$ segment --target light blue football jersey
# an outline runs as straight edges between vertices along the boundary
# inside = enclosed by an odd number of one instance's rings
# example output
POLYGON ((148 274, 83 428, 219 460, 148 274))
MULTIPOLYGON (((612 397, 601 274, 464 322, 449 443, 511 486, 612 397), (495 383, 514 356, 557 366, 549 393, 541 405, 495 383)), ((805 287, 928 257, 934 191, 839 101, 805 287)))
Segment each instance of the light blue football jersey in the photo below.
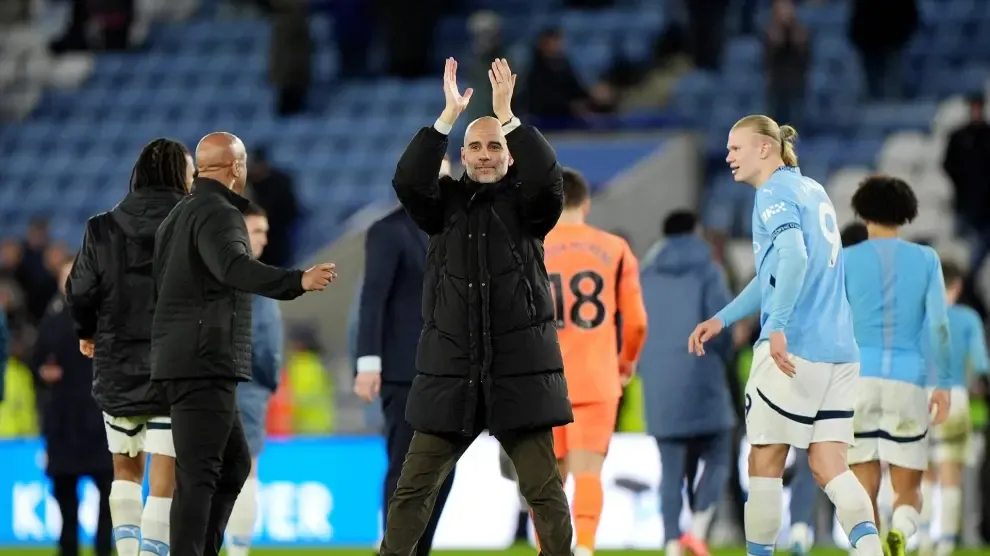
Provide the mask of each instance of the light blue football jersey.
POLYGON ((794 229, 801 231, 807 254, 806 274, 792 314, 784 330, 788 343, 788 352, 810 361, 824 363, 847 363, 859 361, 859 354, 853 331, 853 317, 846 297, 842 245, 834 208, 825 190, 818 182, 801 174, 798 167, 784 167, 775 172, 767 182, 757 190, 753 218, 753 247, 761 293, 761 341, 767 340, 771 331, 767 322, 772 309, 772 298, 777 285, 778 255, 773 242, 781 233, 794 229))
MULTIPOLYGON (((978 313, 972 308, 962 305, 955 304, 948 307, 949 334, 950 344, 949 367, 951 386, 969 388, 969 378, 974 375, 984 375, 990 371, 990 367, 983 323, 978 313)), ((931 372, 931 384, 935 385, 936 374, 931 372)))
POLYGON ((949 355, 949 337, 945 290, 939 258, 932 248, 895 238, 869 239, 846 249, 846 287, 854 318, 856 339, 861 351, 861 376, 894 380, 924 386, 929 382, 929 346, 942 346, 933 352, 936 369, 943 374, 947 371, 949 355), (942 339, 932 339, 932 330, 941 330, 942 339))

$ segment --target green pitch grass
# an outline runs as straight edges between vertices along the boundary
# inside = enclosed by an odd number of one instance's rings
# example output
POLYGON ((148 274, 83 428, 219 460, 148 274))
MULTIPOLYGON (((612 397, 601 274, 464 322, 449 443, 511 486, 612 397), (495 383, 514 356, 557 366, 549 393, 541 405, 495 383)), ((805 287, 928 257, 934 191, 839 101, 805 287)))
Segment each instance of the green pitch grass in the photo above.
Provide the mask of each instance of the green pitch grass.
MULTIPOLYGON (((252 556, 372 556, 373 552, 369 549, 262 549, 258 548, 251 551, 252 556)), ((536 550, 526 546, 518 546, 502 551, 433 551, 438 556, 492 556, 496 555, 507 556, 536 556, 536 550)), ((52 554, 52 549, 0 549, 0 556, 38 556, 52 554)), ((645 556, 649 554, 658 554, 658 551, 636 551, 632 550, 624 551, 603 551, 596 552, 596 556, 645 556)), ((834 549, 817 549, 812 552, 812 556, 847 556, 848 552, 844 550, 834 549)), ((746 556, 744 549, 717 549, 713 551, 713 556, 746 556)), ((953 556, 985 556, 990 552, 979 549, 956 550, 953 556)), ((787 554, 778 550, 777 554, 787 554)))

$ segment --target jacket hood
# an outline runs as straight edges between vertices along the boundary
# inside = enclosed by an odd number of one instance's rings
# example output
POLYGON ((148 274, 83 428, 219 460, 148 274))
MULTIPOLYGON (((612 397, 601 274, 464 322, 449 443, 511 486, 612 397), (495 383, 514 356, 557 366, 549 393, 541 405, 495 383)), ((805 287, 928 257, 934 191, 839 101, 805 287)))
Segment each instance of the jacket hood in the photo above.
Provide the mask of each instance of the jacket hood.
POLYGON ((645 272, 649 272, 665 274, 684 274, 712 264, 711 249, 707 242, 699 236, 694 234, 686 234, 670 237, 656 255, 645 263, 645 272))
POLYGON ((111 215, 127 237, 144 240, 153 239, 159 226, 178 202, 182 199, 183 195, 179 192, 161 189, 142 189, 129 192, 126 197, 111 210, 111 215))

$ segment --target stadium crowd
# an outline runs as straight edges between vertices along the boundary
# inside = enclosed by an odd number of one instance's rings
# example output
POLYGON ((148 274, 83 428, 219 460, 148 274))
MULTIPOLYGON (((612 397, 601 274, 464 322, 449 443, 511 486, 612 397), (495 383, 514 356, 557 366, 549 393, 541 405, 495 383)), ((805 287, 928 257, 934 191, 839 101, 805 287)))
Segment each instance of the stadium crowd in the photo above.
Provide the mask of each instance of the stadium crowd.
MULTIPOLYGON (((578 307, 587 292, 567 281, 586 267, 554 260, 554 246, 600 241, 596 248, 624 264, 596 270, 597 275, 628 276, 629 292, 608 281, 617 296, 602 308, 616 314, 608 329, 611 339, 584 348, 608 362, 619 352, 615 407, 571 394, 575 416, 599 424, 592 434, 554 431, 555 454, 575 480, 574 517, 577 546, 591 549, 602 508, 600 475, 611 433, 643 433, 656 439, 663 469, 660 497, 668 552, 708 553, 710 545, 736 544, 744 539, 745 470, 740 469, 748 403, 744 392, 760 333, 759 318, 742 319, 709 346, 706 357, 689 356, 685 341, 695 325, 714 315, 748 284, 753 268, 730 256, 747 226, 722 226, 694 207, 657 215, 655 244, 634 254, 618 229, 604 239, 582 237, 585 216, 594 211, 592 188, 576 169, 562 170, 564 217, 547 239, 547 264, 557 327, 596 328, 578 307), (682 495, 693 520, 682 528, 682 495), (641 297, 642 312, 628 298, 641 297)), ((732 59, 728 38, 758 35, 763 54, 766 112, 780 122, 814 130, 819 122, 807 122, 815 30, 800 20, 800 6, 828 2, 747 1, 736 11, 728 0, 665 2, 666 26, 655 30, 648 56, 636 58, 614 51, 597 75, 587 78, 562 26, 548 25, 526 41, 515 112, 547 131, 620 131, 624 114, 665 106, 678 79, 696 68, 716 76, 732 59), (755 15, 766 7, 766 24, 755 15)), ((382 504, 387 509, 414 433, 405 412, 417 374, 416 357, 428 240, 416 215, 394 209, 368 228, 363 272, 350 306, 351 345, 346 353, 328 353, 319 345, 316 322, 289 322, 278 387, 260 421, 268 435, 328 435, 338 430, 337 416, 354 405, 340 402, 352 388, 362 403, 363 431, 384 435, 388 460, 382 504)), ((53 494, 65 508, 79 503, 74 491, 77 477, 89 474, 108 499, 115 475, 100 413, 90 394, 92 361, 78 354, 78 338, 65 319, 65 282, 80 238, 52 238, 50 214, 33 214, 23 235, 0 238, 0 361, 6 362, 0 387, 0 439, 45 436, 53 494)), ((445 17, 464 10, 433 2, 383 2, 380 17, 359 2, 327 2, 315 8, 330 14, 339 61, 338 84, 396 77, 409 80, 436 75, 433 52, 447 43, 433 32, 445 17)), ((980 278, 990 246, 987 187, 990 176, 990 131, 982 91, 967 90, 968 120, 949 134, 940 159, 953 188, 952 218, 969 257, 943 257, 947 290, 958 286, 958 305, 972 308, 981 316, 975 334, 985 340, 986 303, 980 278)), ((909 43, 926 21, 919 2, 850 1, 848 35, 861 60, 864 102, 876 107, 913 96, 900 69, 909 43)), ((289 126, 297 118, 320 112, 313 63, 319 47, 309 35, 311 13, 302 2, 256 0, 219 3, 232 10, 252 3, 271 23, 269 80, 274 93, 271 111, 289 126)), ((315 220, 293 179, 308 169, 274 162, 268 149, 249 144, 246 194, 267 218, 267 244, 259 260, 286 268, 309 254, 299 239, 305 222, 315 220)), ((50 46, 51 53, 138 49, 144 39, 134 28, 187 17, 199 10, 198 2, 156 3, 72 1, 71 21, 50 46)), ((967 378, 972 436, 965 459, 960 539, 990 544, 989 370, 970 360, 967 378), (979 536, 971 530, 980 515, 979 536)), ((517 54, 511 13, 480 9, 464 20, 472 48, 465 71, 474 87, 473 101, 465 105, 467 121, 490 115, 495 89, 487 86, 489 61, 517 54)), ((831 537, 834 508, 819 490, 805 456, 798 454, 783 480, 791 489, 789 546, 799 554, 831 537)), ((454 139, 440 175, 454 176, 476 169, 461 159, 454 139)), ((623 3, 617 0, 569 0, 568 8, 600 11, 623 3)), ((435 511, 418 546, 419 554, 428 554, 440 512, 435 511)), ((31 20, 32 8, 26 1, 2 14, 12 21, 31 20)), ((98 535, 98 554, 109 554, 110 522, 104 517, 98 535)), ((865 240, 865 231, 851 225, 842 232, 843 247, 865 240)), ((726 174, 723 151, 725 129, 720 129, 718 166, 707 171, 726 174)), ((440 511, 452 485, 454 470, 435 499, 440 511)), ((520 516, 518 539, 525 539, 531 515, 524 511, 520 516)), ((517 480, 519 475, 503 453, 503 474, 517 480)), ((691 126, 668 110, 660 120, 691 126)), ((731 207, 747 221, 751 203, 731 207)), ((241 511, 239 528, 250 530, 254 522, 241 511)), ((73 553, 73 539, 63 538, 64 553, 73 553)))

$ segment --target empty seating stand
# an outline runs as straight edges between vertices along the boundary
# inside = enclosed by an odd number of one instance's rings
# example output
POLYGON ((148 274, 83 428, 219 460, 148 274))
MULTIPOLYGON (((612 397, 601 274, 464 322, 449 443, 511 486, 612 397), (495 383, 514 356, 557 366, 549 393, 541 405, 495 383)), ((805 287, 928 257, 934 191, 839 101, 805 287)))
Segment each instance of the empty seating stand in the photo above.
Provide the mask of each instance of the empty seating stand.
MULTIPOLYGON (((111 207, 126 191, 132 165, 143 145, 157 136, 173 137, 193 146, 202 135, 220 129, 241 136, 249 147, 267 147, 273 163, 296 177, 298 194, 313 225, 304 227, 301 238, 304 252, 328 243, 346 219, 368 204, 392 201, 390 183, 395 161, 416 129, 433 121, 443 106, 439 80, 442 57, 452 55, 471 60, 464 15, 445 19, 438 30, 438 78, 420 82, 385 79, 361 84, 335 82, 337 64, 331 22, 318 14, 312 18, 311 35, 317 46, 310 113, 282 120, 273 114, 274 93, 267 81, 269 27, 266 21, 204 18, 153 28, 148 48, 139 52, 100 54, 88 82, 77 90, 48 93, 30 119, 0 128, 0 236, 20 233, 34 214, 53 215, 57 233, 71 243, 78 244, 86 217, 111 207)), ((532 0, 497 3, 475 0, 473 6, 500 9, 507 21, 503 27, 527 58, 528 44, 540 29, 551 24, 561 26, 571 39, 570 54, 579 71, 589 80, 596 79, 619 49, 632 59, 646 59, 662 21, 662 14, 650 1, 626 0, 607 11, 569 12, 556 0, 532 0)))

